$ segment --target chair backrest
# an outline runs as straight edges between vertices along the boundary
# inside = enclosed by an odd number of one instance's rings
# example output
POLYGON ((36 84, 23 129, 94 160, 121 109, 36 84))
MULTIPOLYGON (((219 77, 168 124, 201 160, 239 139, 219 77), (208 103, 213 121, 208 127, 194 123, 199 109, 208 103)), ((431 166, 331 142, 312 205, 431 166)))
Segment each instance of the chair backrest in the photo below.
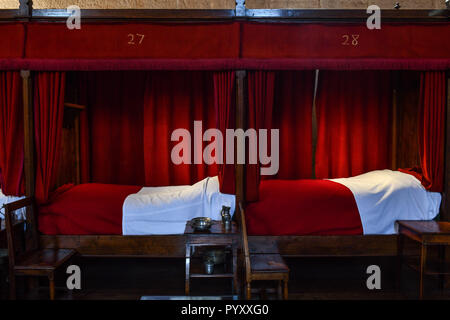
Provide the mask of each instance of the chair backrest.
POLYGON ((248 238, 246 225, 245 212, 243 206, 241 202, 239 202, 240 221, 241 227, 241 237, 244 256, 245 268, 247 280, 249 278, 251 273, 250 256, 248 242, 248 238))
POLYGON ((27 254, 25 253, 39 248, 39 240, 37 228, 37 222, 35 216, 35 204, 33 198, 28 197, 28 198, 23 199, 4 205, 6 230, 7 234, 8 252, 10 269, 15 266, 16 259, 18 254, 27 254), (25 219, 22 221, 17 221, 16 216, 16 211, 25 207, 25 219), (25 237, 20 237, 15 231, 22 231, 21 234, 25 237), (20 245, 17 243, 20 238, 24 239, 20 245), (23 225, 26 227, 20 230, 18 226, 23 225))

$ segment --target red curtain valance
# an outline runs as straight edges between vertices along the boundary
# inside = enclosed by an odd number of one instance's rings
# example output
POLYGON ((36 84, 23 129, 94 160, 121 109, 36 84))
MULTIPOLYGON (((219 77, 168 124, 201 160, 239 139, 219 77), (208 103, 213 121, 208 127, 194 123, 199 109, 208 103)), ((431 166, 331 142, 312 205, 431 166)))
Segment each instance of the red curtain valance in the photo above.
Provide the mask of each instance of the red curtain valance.
POLYGON ((347 70, 384 69, 444 70, 450 68, 450 42, 445 39, 450 33, 450 23, 407 24, 401 23, 382 23, 382 30, 369 30, 364 23, 345 24, 230 22, 180 23, 83 23, 81 30, 69 30, 64 23, 31 22, 0 25, 1 36, 0 43, 0 69, 60 70, 226 70, 238 69, 281 70, 326 69, 347 70))
POLYGON ((181 24, 131 23, 105 23, 101 24, 83 23, 80 30, 69 30, 65 24, 43 23, 29 23, 27 27, 26 57, 33 59, 134 59, 215 59, 237 58, 239 54, 239 23, 203 23, 181 24))
POLYGON ((24 54, 25 34, 25 28, 23 23, 0 23, 0 70, 20 69, 23 61, 22 60, 24 54))
POLYGON ((383 23, 380 30, 369 30, 365 24, 303 24, 265 23, 244 23, 242 35, 242 57, 256 59, 339 59, 362 58, 399 59, 414 59, 418 58, 439 59, 450 59, 450 42, 446 40, 450 32, 450 23, 428 24, 389 24, 383 23))

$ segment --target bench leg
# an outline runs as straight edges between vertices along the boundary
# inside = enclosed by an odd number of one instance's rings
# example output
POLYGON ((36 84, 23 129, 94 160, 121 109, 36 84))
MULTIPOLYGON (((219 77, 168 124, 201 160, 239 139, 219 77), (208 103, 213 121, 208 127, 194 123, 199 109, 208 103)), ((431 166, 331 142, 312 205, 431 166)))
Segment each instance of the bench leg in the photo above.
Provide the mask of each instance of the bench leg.
POLYGON ((48 276, 49 282, 50 299, 51 300, 55 300, 55 289, 54 274, 52 273, 48 276))
POLYGON ((252 283, 248 282, 246 284, 246 300, 251 300, 251 284, 252 283))
POLYGON ((284 292, 283 296, 284 300, 288 300, 288 279, 287 277, 284 281, 284 292))

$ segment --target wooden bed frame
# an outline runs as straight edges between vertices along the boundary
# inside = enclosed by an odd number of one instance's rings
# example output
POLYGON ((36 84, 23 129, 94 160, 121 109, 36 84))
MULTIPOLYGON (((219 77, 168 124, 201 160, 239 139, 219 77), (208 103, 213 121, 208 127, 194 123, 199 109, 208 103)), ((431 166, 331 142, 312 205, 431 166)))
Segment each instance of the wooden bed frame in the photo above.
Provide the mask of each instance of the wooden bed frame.
MULTIPOLYGON (((361 22, 367 19, 366 10, 289 10, 267 9, 245 9, 244 0, 238 0, 234 10, 82 10, 83 19, 91 21, 169 21, 185 22, 206 20, 219 21, 227 20, 270 21, 303 23, 308 22, 361 22)), ((293 236, 249 237, 251 252, 272 253, 279 252, 285 256, 328 257, 343 256, 393 256, 397 254, 397 235, 377 235, 373 236, 293 236)), ((50 248, 72 248, 78 250, 80 254, 86 256, 119 257, 137 256, 146 257, 185 257, 185 240, 183 235, 171 236, 105 236, 101 235, 77 236, 52 236, 40 235, 41 247, 50 248)), ((25 142, 25 158, 26 196, 34 196, 34 143, 33 139, 32 78, 30 71, 24 70, 21 73, 23 80, 24 124, 25 142)), ((53 9, 35 10, 28 4, 29 0, 20 0, 20 8, 16 10, 0 10, 0 21, 57 21, 66 19, 68 15, 65 10, 53 9)), ((425 22, 429 23, 449 21, 448 10, 383 10, 383 21, 408 22, 425 22)), ((450 221, 450 94, 450 80, 448 80, 446 141, 445 154, 445 187, 441 210, 441 220, 450 221)), ((236 71, 237 105, 236 128, 245 128, 245 105, 246 103, 245 84, 246 70, 236 71)), ((236 180, 237 200, 245 203, 244 194, 244 165, 236 165, 236 180)))

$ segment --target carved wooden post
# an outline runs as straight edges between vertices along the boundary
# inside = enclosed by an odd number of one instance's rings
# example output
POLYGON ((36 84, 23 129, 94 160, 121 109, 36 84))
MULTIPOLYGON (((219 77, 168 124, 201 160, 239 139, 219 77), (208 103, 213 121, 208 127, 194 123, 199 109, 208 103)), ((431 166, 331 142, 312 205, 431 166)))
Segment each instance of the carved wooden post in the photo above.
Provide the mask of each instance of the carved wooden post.
POLYGON ((33 91, 32 82, 29 70, 22 70, 21 73, 23 88, 23 100, 24 122, 24 163, 25 181, 26 197, 34 196, 35 175, 34 164, 34 142, 33 138, 34 134, 33 102, 32 95, 33 91))
POLYGON ((21 17, 25 17, 23 18, 31 17, 32 15, 32 0, 20 0, 19 11, 20 18, 21 17))
POLYGON ((239 17, 245 17, 246 13, 246 11, 245 0, 236 0, 236 16, 239 17))
MULTIPOLYGON (((246 118, 245 97, 246 93, 245 88, 246 71, 240 70, 236 72, 236 129, 240 128, 245 130, 245 116, 246 118)), ((240 202, 244 203, 245 199, 245 165, 241 164, 235 164, 236 172, 236 200, 238 205, 240 202)), ((236 206, 236 210, 240 207, 236 206)))

